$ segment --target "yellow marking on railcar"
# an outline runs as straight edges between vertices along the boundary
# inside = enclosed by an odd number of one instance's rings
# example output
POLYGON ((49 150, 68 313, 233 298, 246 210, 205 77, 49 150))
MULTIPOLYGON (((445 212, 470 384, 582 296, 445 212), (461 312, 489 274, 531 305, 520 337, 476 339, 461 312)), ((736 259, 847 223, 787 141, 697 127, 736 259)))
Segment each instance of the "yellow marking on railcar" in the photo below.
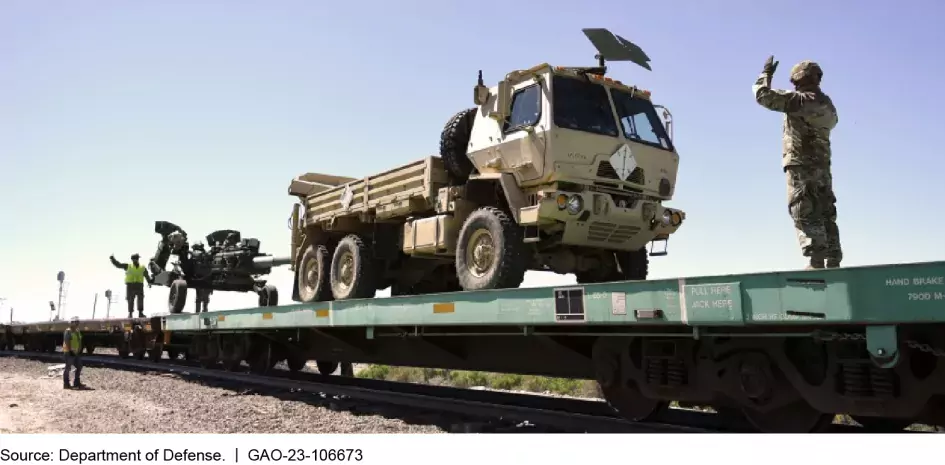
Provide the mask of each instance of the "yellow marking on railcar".
POLYGON ((433 304, 433 313, 437 314, 442 313, 451 313, 455 312, 455 304, 451 302, 446 303, 437 303, 433 304))
POLYGON ((319 309, 315 310, 315 315, 317 318, 321 318, 328 317, 329 315, 329 309, 319 309))
POLYGON ((265 320, 271 320, 273 317, 273 313, 269 312, 262 314, 262 319, 265 320))

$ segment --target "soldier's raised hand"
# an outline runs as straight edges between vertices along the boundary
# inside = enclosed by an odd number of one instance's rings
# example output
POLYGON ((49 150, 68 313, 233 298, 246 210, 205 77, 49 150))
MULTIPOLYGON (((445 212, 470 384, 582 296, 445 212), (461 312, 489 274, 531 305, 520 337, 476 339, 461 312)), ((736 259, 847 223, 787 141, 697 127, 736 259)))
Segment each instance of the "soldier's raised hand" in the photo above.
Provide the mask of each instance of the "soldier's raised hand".
POLYGON ((769 56, 764 65, 763 72, 768 75, 771 76, 774 74, 779 63, 780 62, 774 61, 773 55, 769 56))

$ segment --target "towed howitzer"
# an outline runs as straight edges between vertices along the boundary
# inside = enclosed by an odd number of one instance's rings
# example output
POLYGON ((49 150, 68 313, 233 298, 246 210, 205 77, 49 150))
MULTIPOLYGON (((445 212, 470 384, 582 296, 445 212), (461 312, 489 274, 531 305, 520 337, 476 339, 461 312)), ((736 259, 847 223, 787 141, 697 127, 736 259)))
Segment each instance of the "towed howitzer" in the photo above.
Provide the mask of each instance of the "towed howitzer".
POLYGON ((215 231, 206 236, 207 245, 200 243, 189 245, 186 232, 175 224, 164 221, 155 221, 155 233, 162 235, 155 255, 148 264, 149 270, 154 278, 154 283, 170 287, 168 306, 170 313, 181 313, 186 303, 187 288, 195 289, 198 293, 198 312, 201 293, 206 301, 211 291, 257 292, 260 306, 278 306, 278 292, 276 287, 259 278, 269 273, 273 267, 285 265, 290 262, 290 257, 277 257, 259 252, 260 242, 257 238, 242 238, 239 231, 227 229, 215 231), (178 260, 172 263, 172 270, 165 269, 171 255, 176 255, 178 260))

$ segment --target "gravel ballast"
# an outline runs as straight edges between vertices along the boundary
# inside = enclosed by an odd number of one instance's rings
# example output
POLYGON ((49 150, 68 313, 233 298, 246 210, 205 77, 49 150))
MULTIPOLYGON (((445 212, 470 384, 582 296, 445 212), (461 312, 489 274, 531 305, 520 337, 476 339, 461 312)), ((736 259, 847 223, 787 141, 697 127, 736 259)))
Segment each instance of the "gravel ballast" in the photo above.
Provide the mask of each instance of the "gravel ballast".
POLYGON ((272 433, 443 433, 434 425, 413 425, 398 419, 375 415, 356 415, 347 411, 334 411, 299 400, 283 400, 269 395, 254 395, 251 390, 235 390, 209 386, 182 379, 173 374, 136 372, 93 367, 83 368, 81 379, 91 390, 63 390, 61 369, 51 370, 47 368, 58 364, 0 356, 0 433, 272 433))

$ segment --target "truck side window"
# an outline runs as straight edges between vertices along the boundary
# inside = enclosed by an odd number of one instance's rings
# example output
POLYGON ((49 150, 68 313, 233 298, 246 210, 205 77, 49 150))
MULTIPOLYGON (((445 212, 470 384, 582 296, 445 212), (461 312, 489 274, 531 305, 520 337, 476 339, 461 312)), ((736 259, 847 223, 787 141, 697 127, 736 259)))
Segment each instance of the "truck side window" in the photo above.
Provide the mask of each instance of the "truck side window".
POLYGON ((512 96, 510 116, 507 121, 502 131, 509 132, 514 131, 523 127, 532 126, 538 123, 541 115, 541 87, 536 84, 515 91, 512 96))

